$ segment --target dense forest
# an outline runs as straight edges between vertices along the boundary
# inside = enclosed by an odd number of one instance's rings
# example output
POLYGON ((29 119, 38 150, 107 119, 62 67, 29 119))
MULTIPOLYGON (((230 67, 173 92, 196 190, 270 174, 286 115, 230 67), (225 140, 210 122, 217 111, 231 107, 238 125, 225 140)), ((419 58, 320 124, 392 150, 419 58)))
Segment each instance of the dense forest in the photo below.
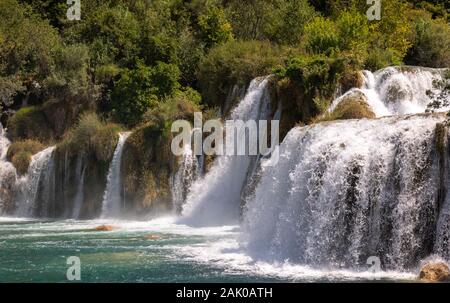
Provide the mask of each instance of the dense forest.
MULTIPOLYGON (((192 118, 192 113, 202 110, 205 118, 226 116, 225 99, 235 85, 244 86, 257 76, 275 74, 273 81, 289 115, 284 117, 284 135, 295 123, 311 123, 328 107, 338 87, 345 89, 357 86, 361 80, 358 71, 365 69, 373 71, 391 65, 415 65, 431 67, 448 67, 450 63, 450 2, 443 0, 419 1, 390 0, 381 2, 381 19, 370 21, 365 14, 369 6, 366 1, 350 0, 191 0, 99 0, 81 1, 81 20, 68 20, 66 14, 69 5, 63 0, 0 0, 0 94, 1 120, 13 142, 7 154, 20 173, 25 173, 32 154, 50 145, 59 144, 60 149, 68 148, 74 152, 87 151, 105 164, 111 159, 119 129, 149 129, 153 132, 132 137, 129 144, 139 149, 148 136, 158 137, 152 144, 159 146, 168 135, 172 120, 180 118, 192 118)), ((159 162, 164 156, 163 149, 152 161, 159 162)), ((364 116, 364 111, 360 109, 357 113, 364 116)))

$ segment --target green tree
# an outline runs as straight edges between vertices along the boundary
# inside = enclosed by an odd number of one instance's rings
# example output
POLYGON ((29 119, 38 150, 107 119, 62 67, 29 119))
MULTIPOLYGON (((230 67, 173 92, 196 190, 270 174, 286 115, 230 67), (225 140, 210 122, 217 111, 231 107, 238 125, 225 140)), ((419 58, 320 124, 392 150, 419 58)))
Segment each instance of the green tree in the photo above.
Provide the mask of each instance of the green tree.
POLYGON ((115 83, 111 98, 112 102, 113 114, 116 120, 129 126, 133 126, 141 122, 143 114, 150 108, 157 105, 159 101, 173 94, 179 87, 178 78, 179 80, 179 71, 177 66, 160 62, 157 63, 155 67, 149 67, 138 61, 136 68, 124 72, 119 80, 115 83))
POLYGON ((408 51, 407 55, 405 59, 406 63, 412 65, 419 65, 433 67, 450 67, 450 28, 446 22, 441 19, 433 20, 427 16, 415 18, 413 26, 414 36, 412 47, 408 51))
POLYGON ((200 34, 202 41, 204 41, 207 47, 208 48, 221 43, 229 41, 233 38, 232 31, 230 23, 226 20, 224 12, 222 9, 213 6, 209 8, 206 12, 198 17, 198 25, 200 29, 200 34))

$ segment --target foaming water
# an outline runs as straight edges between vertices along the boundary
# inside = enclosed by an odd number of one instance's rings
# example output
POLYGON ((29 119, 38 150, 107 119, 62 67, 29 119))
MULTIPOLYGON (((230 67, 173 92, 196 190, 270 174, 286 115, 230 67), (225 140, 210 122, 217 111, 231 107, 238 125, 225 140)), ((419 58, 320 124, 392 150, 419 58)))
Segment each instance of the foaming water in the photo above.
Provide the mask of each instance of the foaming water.
POLYGON ((0 269, 0 281, 33 282, 45 281, 64 282, 67 268, 66 259, 70 256, 78 256, 82 263, 82 282, 216 282, 221 281, 238 282, 323 281, 370 281, 376 279, 400 281, 414 279, 415 272, 380 272, 376 274, 364 271, 316 269, 287 262, 277 263, 267 263, 252 259, 240 246, 238 238, 240 231, 238 226, 205 227, 195 228, 176 223, 176 217, 166 217, 148 221, 99 220, 78 221, 74 220, 52 221, 43 221, 9 218, 0 220, 0 257, 4 265, 0 269), (109 232, 93 231, 99 224, 112 224, 117 228, 109 232), (149 234, 155 237, 151 240, 145 237, 149 234), (29 255, 29 250, 33 250, 33 256, 29 255))
MULTIPOLYGON (((37 210, 38 204, 37 206, 38 191, 41 190, 44 199, 44 203, 48 202, 51 198, 49 196, 54 194, 54 178, 51 173, 53 168, 53 153, 55 149, 55 146, 51 146, 32 156, 28 171, 26 175, 21 177, 17 180, 17 185, 19 192, 19 196, 17 208, 14 216, 25 217, 32 217, 37 210)), ((46 213, 38 213, 42 217, 46 217, 46 213)), ((42 207, 43 212, 48 208, 42 207)))
POLYGON ((439 210, 437 202, 439 195, 439 158, 435 146, 436 124, 445 120, 444 115, 437 114, 424 116, 394 117, 371 120, 351 120, 300 127, 291 130, 280 147, 281 151, 278 165, 263 167, 260 181, 253 196, 248 199, 244 216, 242 241, 251 255, 258 259, 270 262, 282 262, 286 260, 299 264, 304 264, 316 267, 327 266, 338 268, 342 267, 355 269, 365 264, 369 256, 378 256, 386 268, 400 270, 416 266, 420 260, 431 253, 433 242, 429 235, 434 233, 439 210))
POLYGON ((428 110, 433 110, 438 112, 442 112, 450 110, 450 106, 446 104, 436 109, 430 107, 433 101, 432 95, 441 93, 441 88, 436 84, 443 80, 442 74, 444 70, 427 68, 411 67, 389 67, 373 73, 369 71, 364 71, 364 84, 361 89, 355 88, 335 100, 330 107, 329 111, 332 111, 345 97, 358 92, 363 93, 366 97, 366 101, 369 105, 377 117, 422 113, 424 113, 428 110))
MULTIPOLYGON (((180 222, 197 226, 220 225, 234 223, 238 222, 240 213, 241 193, 245 184, 247 176, 252 160, 255 156, 218 156, 210 170, 204 177, 193 183, 190 191, 188 195, 182 211, 183 217, 180 222)), ((262 79, 257 78, 252 81, 249 87, 246 95, 232 112, 230 119, 246 121, 251 120, 257 121, 267 119, 269 112, 269 98, 267 90, 268 82, 268 78, 262 79)), ((237 134, 238 137, 244 134, 237 134)))
POLYGON ((185 145, 184 147, 183 154, 180 158, 179 163, 179 167, 177 172, 172 178, 171 188, 172 198, 172 202, 176 213, 181 213, 183 205, 192 184, 201 174, 202 167, 201 163, 197 157, 193 152, 190 145, 185 145))
POLYGON ((7 137, 2 125, 0 123, 0 190, 0 215, 2 215, 12 197, 11 192, 14 186, 16 178, 16 171, 14 167, 11 163, 6 160, 7 151, 9 147, 10 143, 7 137))

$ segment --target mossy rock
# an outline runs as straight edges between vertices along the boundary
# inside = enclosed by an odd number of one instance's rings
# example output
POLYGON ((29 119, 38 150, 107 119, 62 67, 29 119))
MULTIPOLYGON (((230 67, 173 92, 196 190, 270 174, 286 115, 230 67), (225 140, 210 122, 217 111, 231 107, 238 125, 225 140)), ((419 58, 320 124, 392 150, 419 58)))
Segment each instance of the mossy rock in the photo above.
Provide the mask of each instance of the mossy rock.
POLYGON ((122 162, 122 172, 127 214, 131 216, 137 216, 155 212, 168 211, 172 206, 172 200, 170 188, 170 177, 176 170, 177 158, 171 153, 170 146, 172 135, 153 123, 149 123, 138 128, 130 135, 125 143, 124 148, 122 162))
POLYGON ((284 138, 289 131, 300 121, 307 123, 311 122, 314 116, 315 116, 320 112, 318 112, 314 103, 306 97, 305 92, 300 84, 293 80, 288 78, 283 78, 277 82, 274 86, 270 86, 271 92, 271 99, 281 103, 282 110, 279 128, 280 128, 280 142, 284 138))
POLYGON ((53 136, 53 132, 49 126, 47 119, 41 107, 31 106, 22 108, 15 113, 8 121, 8 131, 11 136, 13 140, 33 139, 37 139, 43 142, 49 141, 53 136))
POLYGON ((332 113, 328 113, 320 118, 318 122, 323 121, 341 120, 352 119, 364 119, 362 118, 372 119, 376 117, 376 116, 366 101, 366 97, 360 92, 355 92, 344 97, 344 98, 335 108, 332 113))
POLYGON ((32 156, 31 152, 21 151, 16 154, 13 157, 11 161, 16 169, 19 175, 23 175, 27 173, 28 168, 31 161, 32 156))
POLYGON ((364 77, 361 71, 350 71, 343 74, 339 81, 342 89, 342 92, 346 92, 353 88, 362 88, 364 84, 364 77))
POLYGON ((12 143, 9 147, 7 153, 7 159, 12 162, 18 173, 21 175, 25 174, 27 172, 32 156, 45 148, 43 144, 36 140, 26 139, 28 140, 23 140, 12 143))

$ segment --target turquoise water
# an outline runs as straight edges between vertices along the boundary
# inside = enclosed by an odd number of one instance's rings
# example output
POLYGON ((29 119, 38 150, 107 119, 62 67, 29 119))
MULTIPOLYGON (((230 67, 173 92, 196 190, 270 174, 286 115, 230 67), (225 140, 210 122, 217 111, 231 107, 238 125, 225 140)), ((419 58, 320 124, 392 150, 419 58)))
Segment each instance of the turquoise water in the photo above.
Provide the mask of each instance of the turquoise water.
MULTIPOLYGON (((175 218, 164 218, 146 222, 112 221, 99 220, 91 221, 48 221, 8 218, 0 218, 0 282, 67 282, 66 273, 70 266, 66 263, 69 256, 79 257, 81 262, 81 282, 249 282, 360 281, 370 280, 374 278, 373 274, 366 272, 319 270, 287 263, 275 264, 257 262, 251 259, 239 245, 239 226, 225 226, 214 228, 194 228, 176 224, 175 218), (93 231, 95 227, 104 223, 114 225, 117 229, 109 232, 93 231), (155 239, 147 239, 148 235, 152 235, 155 239)), ((380 273, 377 277, 382 279, 409 280, 414 278, 413 273, 380 273)))

